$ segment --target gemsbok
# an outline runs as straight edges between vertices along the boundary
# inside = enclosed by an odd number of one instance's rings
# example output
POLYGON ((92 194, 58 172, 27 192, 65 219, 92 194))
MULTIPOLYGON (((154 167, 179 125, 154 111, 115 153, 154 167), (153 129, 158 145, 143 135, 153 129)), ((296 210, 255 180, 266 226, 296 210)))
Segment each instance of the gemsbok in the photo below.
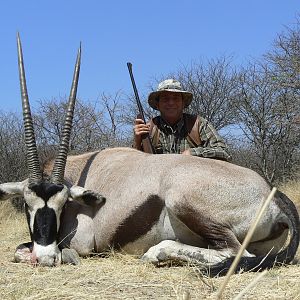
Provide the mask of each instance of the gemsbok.
MULTIPOLYGON (((5 183, 0 185, 0 199, 5 200, 17 195, 24 195, 27 216, 31 237, 31 243, 20 245, 16 251, 14 259, 53 267, 62 261, 77 263, 76 253, 82 256, 103 252, 111 248, 118 249, 130 254, 140 255, 142 260, 156 264, 177 260, 196 264, 200 270, 208 270, 210 276, 226 273, 264 199, 269 195, 271 188, 262 177, 252 170, 223 161, 176 154, 170 155, 147 154, 130 148, 115 148, 74 156, 67 156, 80 64, 80 49, 78 54, 70 96, 68 112, 58 155, 55 161, 47 164, 45 172, 52 175, 47 180, 40 168, 28 99, 20 40, 18 36, 19 65, 29 174, 29 179, 19 183, 5 183)), ((251 241, 238 266, 236 271, 260 270, 292 261, 298 248, 299 240, 299 216, 293 203, 282 193, 278 191, 257 227, 251 241)))

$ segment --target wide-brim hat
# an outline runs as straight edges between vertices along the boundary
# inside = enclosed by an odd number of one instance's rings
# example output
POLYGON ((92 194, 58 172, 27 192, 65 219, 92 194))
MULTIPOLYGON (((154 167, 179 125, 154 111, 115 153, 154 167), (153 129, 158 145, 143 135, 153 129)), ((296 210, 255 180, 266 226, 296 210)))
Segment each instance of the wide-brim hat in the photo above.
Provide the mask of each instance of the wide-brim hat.
POLYGON ((148 97, 148 102, 150 106, 156 110, 158 110, 157 106, 159 97, 161 93, 166 92, 168 92, 181 93, 184 103, 184 108, 188 107, 192 101, 193 97, 193 93, 183 90, 183 89, 180 82, 174 79, 168 79, 159 83, 158 87, 156 91, 150 93, 148 97))

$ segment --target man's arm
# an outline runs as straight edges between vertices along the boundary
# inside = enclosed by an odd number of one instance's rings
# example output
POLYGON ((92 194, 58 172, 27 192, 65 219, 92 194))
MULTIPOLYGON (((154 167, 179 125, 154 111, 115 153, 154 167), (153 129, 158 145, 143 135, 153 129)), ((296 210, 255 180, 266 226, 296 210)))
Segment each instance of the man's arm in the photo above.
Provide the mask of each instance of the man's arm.
POLYGON ((231 161, 231 157, 225 144, 224 141, 210 122, 203 118, 201 118, 199 129, 199 133, 201 142, 201 146, 194 148, 189 149, 191 155, 208 158, 212 158, 219 159, 227 161, 231 161))

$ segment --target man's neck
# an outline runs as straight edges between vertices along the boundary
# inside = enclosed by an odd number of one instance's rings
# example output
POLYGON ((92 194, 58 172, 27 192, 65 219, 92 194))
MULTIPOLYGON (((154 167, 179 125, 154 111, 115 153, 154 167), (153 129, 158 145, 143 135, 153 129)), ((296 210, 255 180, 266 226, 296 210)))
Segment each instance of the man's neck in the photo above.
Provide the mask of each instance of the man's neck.
POLYGON ((179 116, 181 117, 174 119, 176 118, 172 119, 167 119, 162 116, 161 117, 165 123, 171 126, 172 127, 179 123, 183 118, 183 115, 179 116))
POLYGON ((173 127, 179 123, 183 118, 183 116, 182 114, 179 118, 173 119, 167 119, 162 116, 161 117, 164 122, 168 125, 172 127, 173 127))

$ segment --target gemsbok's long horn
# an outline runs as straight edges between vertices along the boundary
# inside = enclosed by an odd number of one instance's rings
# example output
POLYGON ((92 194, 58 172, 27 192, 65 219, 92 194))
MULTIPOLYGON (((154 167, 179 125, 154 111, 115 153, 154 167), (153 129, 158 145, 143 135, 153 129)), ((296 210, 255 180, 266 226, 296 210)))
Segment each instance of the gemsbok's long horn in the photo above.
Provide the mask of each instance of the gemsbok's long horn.
POLYGON ((63 183, 65 169, 68 151, 69 149, 69 144, 72 126, 77 90, 78 83, 80 70, 81 52, 81 43, 80 45, 77 56, 71 89, 69 99, 66 117, 63 130, 59 149, 58 154, 56 158, 52 172, 51 181, 54 183, 59 184, 63 183))
POLYGON ((23 117, 25 136, 25 140, 27 152, 27 163, 29 171, 29 183, 37 182, 42 179, 42 172, 41 172, 34 132, 33 124, 29 102, 28 97, 23 59, 22 48, 19 33, 17 33, 18 62, 19 73, 21 94, 22 102, 23 113, 23 117))

